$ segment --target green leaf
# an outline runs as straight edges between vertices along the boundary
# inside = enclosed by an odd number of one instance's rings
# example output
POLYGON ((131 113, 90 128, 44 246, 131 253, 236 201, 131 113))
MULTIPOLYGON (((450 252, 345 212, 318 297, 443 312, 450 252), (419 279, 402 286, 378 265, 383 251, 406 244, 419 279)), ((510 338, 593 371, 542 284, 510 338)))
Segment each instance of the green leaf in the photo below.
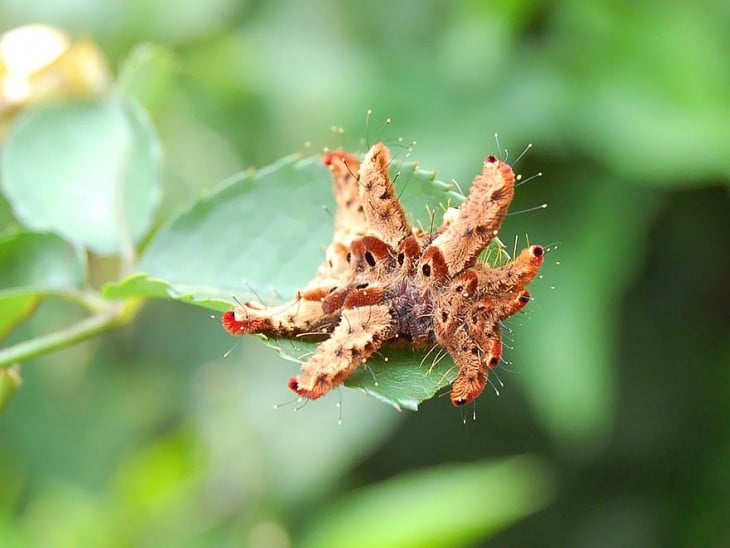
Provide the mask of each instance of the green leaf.
POLYGON ((200 299, 230 299, 234 295, 243 295, 251 288, 268 302, 291 295, 313 275, 323 255, 323 250, 332 235, 332 218, 322 209, 325 204, 331 208, 333 200, 329 194, 328 171, 313 158, 298 161, 295 157, 289 157, 255 173, 244 173, 236 176, 217 193, 200 201, 156 235, 141 258, 139 269, 153 278, 166 281, 181 295, 191 294, 200 299))
POLYGON ((129 276, 117 283, 109 282, 102 287, 102 296, 108 299, 121 299, 137 297, 164 298, 171 298, 221 312, 231 309, 231 302, 226 300, 198 298, 192 293, 183 294, 179 292, 167 282, 163 280, 149 278, 146 273, 138 273, 129 276))
POLYGON ((375 398, 391 405, 397 409, 405 409, 417 412, 419 403, 433 397, 442 389, 451 384, 456 376, 456 366, 448 354, 434 352, 430 353, 410 348, 386 347, 377 355, 367 361, 367 367, 360 367, 348 377, 344 385, 355 388, 359 388, 375 398))
POLYGON ((34 294, 9 294, 5 292, 0 292, 0 342, 16 327, 31 315, 35 310, 40 300, 38 296, 34 294))
POLYGON ((729 106, 726 90, 728 86, 727 61, 729 50, 724 30, 727 26, 727 15, 718 17, 712 10, 657 9, 654 3, 634 2, 619 10, 610 1, 556 5, 556 16, 562 23, 560 32, 551 40, 559 45, 557 60, 564 63, 566 51, 576 51, 575 44, 581 43, 578 53, 571 54, 574 71, 560 71, 571 89, 564 92, 565 117, 562 132, 575 140, 573 146, 606 165, 622 179, 645 185, 687 188, 727 181, 730 170, 730 157, 727 153, 729 106), (662 29, 662 32, 647 32, 648 28, 662 29), (621 40, 611 40, 610 36, 620 36, 621 40))
POLYGON ((395 181, 399 198, 404 208, 408 212, 410 224, 422 226, 424 230, 428 231, 433 223, 434 227, 440 225, 445 208, 450 206, 457 207, 463 203, 465 197, 454 183, 447 183, 436 179, 436 172, 420 169, 418 162, 400 162, 394 159, 391 163, 391 176, 395 181))
POLYGON ((54 234, 23 232, 0 238, 0 339, 4 338, 11 330, 33 312, 40 299, 44 296, 70 290, 77 290, 84 286, 86 269, 85 257, 64 240, 54 234))
POLYGON ((466 465, 444 466, 400 476, 375 486, 364 489, 330 507, 327 511, 307 526, 300 546, 396 547, 409 546, 430 547, 475 544, 493 536, 504 528, 544 507, 552 497, 552 483, 549 473, 539 461, 528 457, 517 457, 494 463, 479 463, 466 465))
POLYGON ((0 368, 0 414, 2 413, 9 402, 22 384, 22 379, 19 366, 15 365, 7 368, 0 368))
POLYGON ((5 233, 9 233, 16 229, 17 223, 13 217, 10 204, 0 192, 0 232, 5 233))
POLYGON ((67 242, 54 234, 44 233, 20 232, 0 239, 0 291, 21 289, 27 291, 40 292, 56 289, 81 288, 85 281, 85 257, 67 242))
POLYGON ((144 112, 134 102, 113 96, 104 100, 57 104, 29 111, 19 118, 10 132, 2 158, 2 180, 4 191, 18 220, 30 228, 40 231, 52 231, 102 254, 114 254, 140 240, 151 227, 154 213, 160 199, 161 167, 161 149, 156 135, 144 112))

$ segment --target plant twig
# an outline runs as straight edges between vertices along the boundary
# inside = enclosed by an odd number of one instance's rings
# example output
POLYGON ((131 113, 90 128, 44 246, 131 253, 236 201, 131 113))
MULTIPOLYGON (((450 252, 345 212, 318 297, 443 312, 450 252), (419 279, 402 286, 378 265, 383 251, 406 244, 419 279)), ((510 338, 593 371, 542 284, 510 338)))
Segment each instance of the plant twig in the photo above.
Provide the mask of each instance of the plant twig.
POLYGON ((16 363, 22 363, 34 358, 75 344, 128 323, 136 313, 143 301, 128 301, 121 305, 115 305, 82 320, 64 329, 28 340, 0 350, 0 368, 4 369, 16 363))

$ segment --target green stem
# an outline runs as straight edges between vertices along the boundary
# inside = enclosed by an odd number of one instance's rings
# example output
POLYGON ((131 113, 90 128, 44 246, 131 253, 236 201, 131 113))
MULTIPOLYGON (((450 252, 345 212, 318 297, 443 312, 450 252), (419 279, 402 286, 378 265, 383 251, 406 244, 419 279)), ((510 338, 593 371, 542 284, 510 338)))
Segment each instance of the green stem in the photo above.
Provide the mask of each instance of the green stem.
POLYGON ((62 330, 25 341, 4 349, 0 350, 0 368, 6 368, 16 363, 22 363, 34 358, 72 345, 126 324, 133 318, 143 301, 127 301, 124 306, 115 306, 88 317, 62 330))

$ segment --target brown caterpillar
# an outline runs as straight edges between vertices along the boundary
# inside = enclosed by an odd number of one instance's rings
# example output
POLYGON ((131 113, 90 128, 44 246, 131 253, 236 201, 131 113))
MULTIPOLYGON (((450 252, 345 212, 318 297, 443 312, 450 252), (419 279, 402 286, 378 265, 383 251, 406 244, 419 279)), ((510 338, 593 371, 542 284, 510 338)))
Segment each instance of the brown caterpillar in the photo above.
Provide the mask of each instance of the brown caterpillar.
POLYGON ((222 315, 223 327, 233 335, 256 333, 287 337, 324 330, 330 325, 337 326, 289 382, 289 387, 304 398, 316 399, 340 384, 386 342, 394 339, 421 347, 437 344, 447 349, 459 370, 452 385, 451 400, 456 406, 466 404, 480 395, 486 384, 489 370, 500 363, 502 348, 500 322, 524 307, 531 299, 526 287, 535 277, 543 261, 544 248, 533 244, 504 266, 493 268, 476 260, 497 234, 514 194, 515 176, 511 167, 492 155, 485 157, 482 173, 476 176, 465 203, 445 217, 443 224, 431 234, 410 226, 388 173, 389 151, 381 142, 370 149, 361 163, 345 152, 330 152, 323 160, 333 174, 333 189, 337 205, 334 238, 314 279, 296 294, 292 301, 269 309, 253 303, 245 303, 222 315))

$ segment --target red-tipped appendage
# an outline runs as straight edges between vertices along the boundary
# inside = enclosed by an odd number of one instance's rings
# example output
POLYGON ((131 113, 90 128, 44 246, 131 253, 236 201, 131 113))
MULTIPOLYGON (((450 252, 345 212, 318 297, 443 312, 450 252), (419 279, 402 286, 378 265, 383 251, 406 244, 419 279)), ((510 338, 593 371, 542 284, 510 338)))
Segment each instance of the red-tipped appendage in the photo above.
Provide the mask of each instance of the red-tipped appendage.
POLYGON ((516 296, 507 310, 509 317, 524 308, 531 300, 531 293, 527 290, 521 290, 516 296))
POLYGON ((325 166, 335 166, 343 164, 349 168, 352 173, 357 173, 359 166, 359 162, 351 155, 342 151, 330 151, 324 156, 322 161, 325 166))
POLYGON ((544 248, 540 245, 533 245, 528 248, 531 256, 531 261, 533 265, 538 266, 542 264, 544 257, 544 248))
POLYGON ((499 337, 491 339, 488 348, 485 349, 485 353, 488 357, 486 363, 489 368, 492 369, 496 368, 498 366, 502 356, 502 343, 499 337))
POLYGON ((243 334, 244 332, 243 322, 240 322, 235 319, 235 315, 232 310, 224 313, 221 318, 221 322, 225 330, 232 335, 236 335, 243 334))
POLYGON ((235 310, 231 310, 224 313, 221 318, 221 322, 225 330, 231 334, 237 336, 264 331, 270 326, 270 320, 266 318, 251 317, 245 315, 239 319, 235 310))
POLYGON ((301 387, 296 376, 289 378, 288 385, 289 388, 300 396, 312 400, 317 399, 326 393, 329 389, 322 391, 317 391, 307 390, 301 387))
POLYGON ((332 165, 336 161, 346 161, 347 155, 346 153, 338 151, 331 151, 324 156, 323 160, 323 164, 327 166, 332 165))

